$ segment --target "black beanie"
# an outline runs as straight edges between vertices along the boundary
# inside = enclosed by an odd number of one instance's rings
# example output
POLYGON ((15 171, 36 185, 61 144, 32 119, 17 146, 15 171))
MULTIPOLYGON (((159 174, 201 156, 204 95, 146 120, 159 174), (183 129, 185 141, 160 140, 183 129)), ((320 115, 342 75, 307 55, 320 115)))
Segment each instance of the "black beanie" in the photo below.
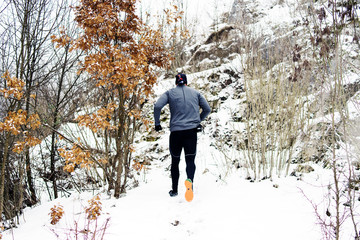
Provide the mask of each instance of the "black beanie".
POLYGON ((187 84, 187 78, 185 74, 180 73, 176 75, 176 79, 175 84, 178 85, 182 85, 187 84))

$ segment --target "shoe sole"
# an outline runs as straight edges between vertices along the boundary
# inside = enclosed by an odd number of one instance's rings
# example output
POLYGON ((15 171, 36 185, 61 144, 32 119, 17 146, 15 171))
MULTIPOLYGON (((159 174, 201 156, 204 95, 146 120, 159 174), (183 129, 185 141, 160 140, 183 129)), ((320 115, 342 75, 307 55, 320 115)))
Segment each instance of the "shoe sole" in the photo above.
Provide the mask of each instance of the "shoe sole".
POLYGON ((189 179, 188 178, 185 182, 186 191, 185 193, 185 197, 186 201, 190 202, 192 201, 194 196, 192 186, 192 181, 189 179))

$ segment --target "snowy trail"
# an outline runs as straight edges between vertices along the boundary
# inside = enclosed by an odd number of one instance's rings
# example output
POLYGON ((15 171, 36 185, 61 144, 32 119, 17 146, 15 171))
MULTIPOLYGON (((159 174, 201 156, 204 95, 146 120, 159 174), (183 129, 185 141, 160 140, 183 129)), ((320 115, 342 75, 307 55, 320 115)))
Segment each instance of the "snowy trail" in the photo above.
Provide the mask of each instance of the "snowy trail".
MULTIPOLYGON (((168 193, 171 180, 163 165, 169 165, 169 162, 153 164, 152 169, 147 176, 147 183, 143 183, 137 188, 130 190, 125 197, 118 199, 110 198, 105 195, 101 196, 103 214, 99 219, 99 226, 107 218, 111 218, 104 240, 133 239, 162 240, 207 239, 243 239, 262 240, 266 239, 287 240, 321 239, 321 234, 318 227, 315 223, 315 216, 311 206, 300 192, 299 187, 306 187, 305 183, 300 182, 293 178, 278 179, 279 188, 274 188, 271 181, 252 183, 234 174, 228 177, 226 183, 216 181, 216 177, 210 171, 203 173, 206 168, 217 165, 211 162, 213 154, 208 150, 209 146, 205 136, 199 140, 197 162, 197 171, 195 179, 195 197, 191 203, 186 202, 184 198, 185 188, 183 184, 185 177, 185 166, 183 158, 180 164, 181 173, 179 187, 179 196, 170 199, 168 193)), ((5 233, 4 239, 14 239, 18 240, 27 239, 47 240, 64 238, 56 238, 55 234, 50 230, 55 228, 50 223, 48 214, 52 205, 60 203, 64 208, 66 216, 55 229, 55 233, 64 232, 73 226, 73 221, 81 218, 79 214, 92 196, 92 193, 84 193, 40 205, 42 206, 26 210, 24 219, 27 219, 18 228, 13 230, 13 238, 10 232, 5 233), (29 237, 29 233, 38 232, 38 234, 29 237)))
POLYGON ((313 209, 305 202, 299 191, 288 189, 274 189, 269 183, 261 184, 255 184, 247 182, 233 182, 226 186, 221 186, 213 182, 211 178, 204 176, 199 181, 193 202, 187 203, 184 199, 183 194, 185 190, 180 190, 181 194, 175 198, 170 198, 167 193, 169 179, 165 176, 158 174, 162 176, 148 184, 129 193, 127 197, 116 201, 116 206, 113 210, 109 209, 113 223, 108 230, 107 239, 157 239, 285 239, 321 239, 314 222, 313 209), (178 225, 174 226, 177 221, 178 225))

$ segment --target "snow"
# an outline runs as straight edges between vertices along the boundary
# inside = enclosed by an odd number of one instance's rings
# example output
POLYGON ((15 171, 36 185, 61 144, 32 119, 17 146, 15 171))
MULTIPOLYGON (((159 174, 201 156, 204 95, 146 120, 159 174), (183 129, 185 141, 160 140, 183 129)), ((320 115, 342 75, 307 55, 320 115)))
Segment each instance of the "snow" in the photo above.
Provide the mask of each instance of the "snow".
POLYGON ((348 104, 349 116, 350 120, 352 120, 360 117, 360 94, 358 93, 350 100, 348 104))
MULTIPOLYGON (((314 197, 319 196, 317 188, 310 187, 305 181, 298 181, 293 177, 253 183, 246 180, 241 175, 241 171, 231 173, 225 180, 219 180, 215 173, 219 173, 217 161, 211 149, 206 135, 202 135, 199 140, 197 162, 197 171, 194 183, 195 196, 193 201, 189 203, 185 201, 184 196, 185 165, 183 160, 180 165, 181 172, 179 196, 173 198, 169 197, 170 182, 169 173, 164 170, 170 164, 169 160, 162 162, 154 163, 143 177, 143 181, 139 187, 131 190, 124 197, 117 199, 110 197, 104 193, 100 193, 103 211, 98 220, 98 226, 102 225, 106 219, 110 219, 104 240, 123 239, 244 239, 287 239, 299 240, 308 239, 321 239, 321 233, 316 221, 314 210, 303 194, 301 190, 314 197), (276 184, 278 188, 272 186, 276 184)), ((81 223, 84 218, 83 210, 87 205, 87 201, 92 198, 93 193, 83 193, 45 203, 32 209, 26 209, 22 217, 19 227, 5 233, 3 239, 31 239, 46 240, 57 239, 54 232, 60 235, 58 239, 64 239, 69 229, 74 227, 74 221, 81 223), (49 208, 59 204, 63 206, 66 216, 55 226, 50 225, 49 208), (29 238, 30 233, 35 238, 29 238)), ((164 142, 168 135, 165 131, 160 142, 164 142)))
MULTIPOLYGON (((189 29, 193 29, 193 33, 198 37, 202 36, 207 33, 210 27, 216 19, 220 17, 222 13, 230 11, 233 1, 234 0, 217 1, 219 0, 185 0, 179 1, 157 0, 141 0, 139 7, 139 11, 144 12, 142 13, 149 12, 153 16, 160 15, 164 9, 169 8, 174 4, 178 6, 184 13, 183 18, 185 19, 189 29)), ((155 22, 155 18, 150 19, 155 22)))

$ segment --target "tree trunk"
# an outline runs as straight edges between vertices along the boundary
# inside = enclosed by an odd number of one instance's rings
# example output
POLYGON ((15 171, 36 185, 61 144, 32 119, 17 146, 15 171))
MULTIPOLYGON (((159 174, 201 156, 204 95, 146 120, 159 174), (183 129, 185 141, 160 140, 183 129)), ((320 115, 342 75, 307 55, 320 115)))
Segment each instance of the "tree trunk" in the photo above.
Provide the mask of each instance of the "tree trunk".
MULTIPOLYGON (((18 213, 20 213, 22 209, 24 197, 24 189, 23 185, 24 171, 24 167, 22 163, 24 161, 20 160, 19 169, 19 180, 17 188, 18 194, 18 199, 15 198, 13 199, 18 201, 13 201, 17 203, 16 209, 14 209, 15 214, 18 216, 18 213)), ((17 224, 19 224, 19 219, 17 219, 17 224)), ((16 194, 16 192, 14 189, 14 194, 16 194)))
POLYGON ((31 202, 32 204, 36 204, 37 200, 36 193, 32 176, 31 165, 29 150, 27 148, 25 158, 26 171, 26 174, 28 185, 30 191, 31 197, 31 202))
POLYGON ((6 165, 8 158, 8 151, 10 138, 10 134, 9 133, 5 133, 5 137, 4 150, 2 159, 0 167, 1 174, 0 175, 0 215, 2 215, 4 208, 4 198, 5 180, 5 171, 6 165))
POLYGON ((56 153, 56 134, 54 130, 52 133, 51 147, 50 158, 50 179, 52 183, 53 187, 54 197, 55 199, 58 198, 58 192, 56 179, 55 162, 56 161, 55 157, 56 153))
MULTIPOLYGON (((29 148, 26 148, 25 153, 25 161, 26 173, 27 181, 31 196, 31 201, 34 205, 37 201, 36 193, 33 181, 30 154, 29 148)), ((26 94, 26 107, 27 117, 29 117, 30 113, 30 106, 31 96, 30 98, 32 85, 33 72, 29 72, 29 75, 26 81, 26 87, 27 85, 26 94)), ((30 128, 29 131, 31 131, 30 128)))
MULTIPOLYGON (((30 109, 30 99, 32 83, 33 73, 31 67, 31 42, 29 28, 30 11, 31 5, 30 1, 25 1, 23 16, 24 21, 22 23, 21 38, 20 40, 21 48, 19 61, 16 68, 20 70, 17 75, 20 79, 25 80, 26 84, 25 105, 26 111, 29 117, 30 109), (29 73, 25 77, 26 66, 28 66, 27 72, 29 73)), ((31 195, 31 200, 34 205, 37 201, 36 196, 35 189, 32 178, 30 156, 29 149, 25 149, 25 163, 26 169, 27 181, 31 195)))
POLYGON ((123 170, 123 151, 121 148, 121 141, 117 140, 117 152, 116 156, 114 160, 115 161, 117 162, 116 177, 115 186, 114 197, 118 199, 121 193, 121 178, 123 170))
POLYGON ((50 172, 51 170, 50 180, 52 181, 54 194, 54 198, 58 198, 58 191, 56 179, 57 178, 56 174, 56 170, 55 166, 56 162, 56 150, 57 152, 56 143, 56 134, 57 136, 56 130, 58 129, 59 125, 59 111, 61 100, 61 93, 63 89, 63 84, 65 77, 66 70, 68 62, 68 57, 69 47, 68 45, 65 49, 65 53, 63 66, 61 70, 61 73, 58 85, 55 110, 53 114, 53 121, 52 128, 53 126, 52 135, 51 146, 50 161, 51 159, 50 166, 50 172))
POLYGON ((124 143, 124 139, 125 125, 126 120, 124 106, 125 102, 123 90, 121 86, 118 87, 119 100, 118 121, 117 127, 118 125, 116 140, 116 152, 117 152, 114 160, 117 164, 116 172, 115 189, 114 196, 115 198, 119 198, 121 191, 121 177, 123 172, 124 158, 124 149, 122 148, 126 147, 124 143))

